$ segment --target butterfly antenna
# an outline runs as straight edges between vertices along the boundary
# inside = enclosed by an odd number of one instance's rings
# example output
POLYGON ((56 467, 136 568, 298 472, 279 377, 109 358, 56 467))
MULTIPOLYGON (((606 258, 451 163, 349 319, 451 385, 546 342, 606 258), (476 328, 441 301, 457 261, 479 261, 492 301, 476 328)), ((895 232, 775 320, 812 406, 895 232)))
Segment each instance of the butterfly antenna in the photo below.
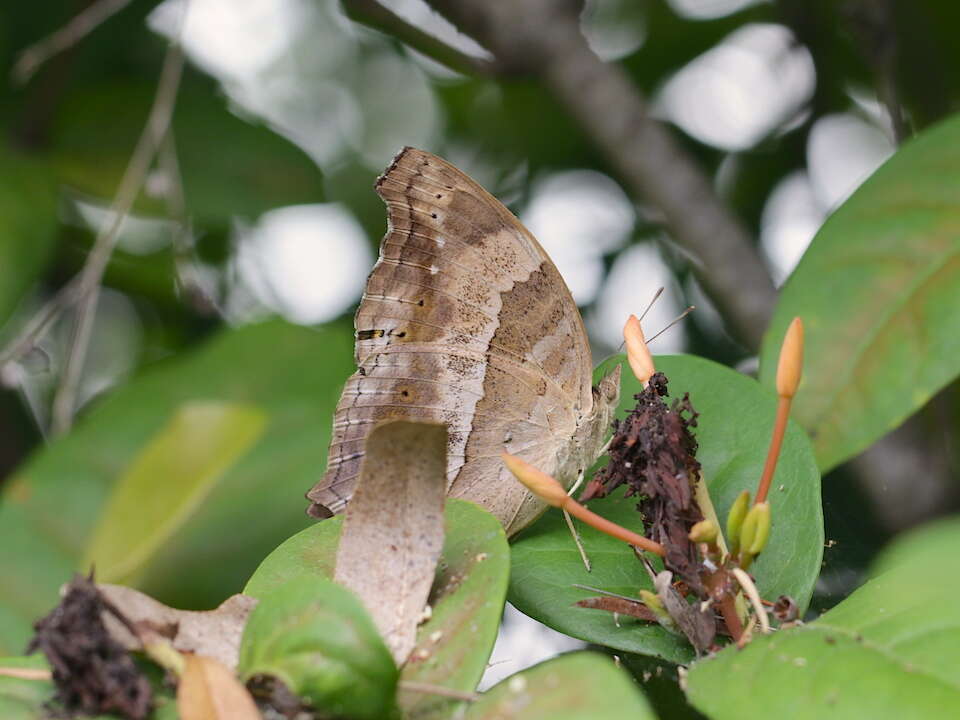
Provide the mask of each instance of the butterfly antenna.
POLYGON ((646 315, 663 292, 665 288, 661 286, 655 293, 653 297, 648 304, 648 305, 641 315, 639 317, 639 321, 642 322, 646 315))
MULTIPOLYGON (((654 295, 643 312, 638 318, 641 323, 650 310, 655 302, 660 297, 664 290, 662 285, 655 293, 654 295)), ((621 352, 624 348, 625 340, 618 348, 617 352, 621 352)))
POLYGON ((681 314, 669 323, 669 324, 646 341, 648 345, 654 340, 661 335, 674 326, 682 320, 696 308, 692 305, 686 308, 681 314))

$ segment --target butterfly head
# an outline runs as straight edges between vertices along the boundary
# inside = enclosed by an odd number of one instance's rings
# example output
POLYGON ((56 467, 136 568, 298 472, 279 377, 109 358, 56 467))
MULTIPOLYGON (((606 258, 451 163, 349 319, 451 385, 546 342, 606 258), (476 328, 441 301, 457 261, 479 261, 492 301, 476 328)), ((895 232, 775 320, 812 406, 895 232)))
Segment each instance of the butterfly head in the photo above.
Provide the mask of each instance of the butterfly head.
POLYGON ((593 387, 594 403, 607 406, 611 408, 611 414, 618 404, 620 393, 621 365, 616 363, 611 370, 605 375, 601 379, 598 385, 593 387))

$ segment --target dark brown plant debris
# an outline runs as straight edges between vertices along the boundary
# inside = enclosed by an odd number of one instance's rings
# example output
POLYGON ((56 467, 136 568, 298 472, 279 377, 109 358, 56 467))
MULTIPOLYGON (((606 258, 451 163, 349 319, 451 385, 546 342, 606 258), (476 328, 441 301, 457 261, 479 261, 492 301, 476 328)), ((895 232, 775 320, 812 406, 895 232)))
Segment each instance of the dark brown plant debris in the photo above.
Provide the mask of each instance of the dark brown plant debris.
POLYGON ((585 489, 580 501, 585 502, 593 498, 605 496, 621 485, 627 485, 627 497, 637 495, 640 499, 638 510, 642 513, 646 536, 662 544, 666 550, 665 567, 685 582, 690 591, 705 599, 706 593, 700 576, 702 568, 698 552, 688 536, 691 527, 704 517, 694 497, 695 483, 699 475, 700 465, 696 458, 697 443, 691 431, 697 424, 697 414, 686 394, 668 406, 664 399, 668 394, 668 381, 664 373, 656 373, 651 378, 646 389, 635 397, 637 404, 624 421, 615 421, 614 434, 609 450, 610 459, 606 467, 599 471, 585 489))
POLYGON ((27 649, 28 654, 38 649, 44 653, 52 669, 56 689, 55 700, 60 706, 50 711, 67 717, 116 713, 133 720, 144 720, 152 708, 152 693, 149 683, 126 650, 108 634, 101 616, 106 612, 125 625, 130 624, 118 610, 101 595, 91 577, 76 576, 67 587, 65 595, 57 607, 34 625, 35 635, 27 649))
POLYGON ((247 686, 265 720, 312 720, 315 716, 314 711, 310 705, 304 702, 281 681, 273 676, 262 674, 256 674, 249 679, 247 686))
POLYGON ((799 616, 799 608, 795 600, 789 596, 785 595, 780 595, 772 608, 774 617, 781 623, 788 623, 795 622, 799 616))

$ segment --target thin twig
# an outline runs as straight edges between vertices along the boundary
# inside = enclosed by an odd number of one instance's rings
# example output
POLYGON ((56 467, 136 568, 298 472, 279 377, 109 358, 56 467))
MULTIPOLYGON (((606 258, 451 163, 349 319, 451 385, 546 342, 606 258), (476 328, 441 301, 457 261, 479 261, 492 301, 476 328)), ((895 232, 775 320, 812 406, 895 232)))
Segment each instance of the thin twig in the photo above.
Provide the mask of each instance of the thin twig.
POLYGON ((495 64, 488 60, 469 55, 445 43, 435 36, 425 32, 402 18, 376 0, 343 0, 342 5, 347 15, 355 21, 392 36, 414 49, 450 68, 469 75, 493 75, 496 70, 495 64))
POLYGON ((9 363, 18 360, 35 348, 39 340, 53 321, 68 307, 72 305, 79 296, 79 274, 65 285, 36 312, 17 337, 10 342, 5 349, 0 350, 0 370, 9 363))
POLYGON ((180 295, 198 311, 208 315, 212 312, 223 314, 221 309, 212 295, 206 291, 196 265, 192 226, 187 211, 181 171, 177 155, 175 135, 170 127, 162 142, 157 161, 164 178, 163 191, 168 216, 175 227, 172 238, 175 277, 180 295))
POLYGON ((0 676, 26 680, 48 681, 52 680, 52 672, 46 669, 30 668, 4 667, 0 667, 0 676))
POLYGON ((82 368, 87 354, 102 277, 110 258, 119 232, 130 211, 170 124, 183 67, 184 57, 178 41, 173 40, 166 54, 153 104, 146 124, 125 171, 107 221, 101 228, 79 277, 79 305, 70 349, 53 405, 52 432, 56 435, 67 431, 71 427, 82 368))
POLYGON ((18 84, 24 84, 32 77, 42 64, 54 56, 73 46, 93 30, 129 4, 131 0, 98 0, 73 17, 65 26, 25 49, 18 57, 11 71, 11 79, 18 84))

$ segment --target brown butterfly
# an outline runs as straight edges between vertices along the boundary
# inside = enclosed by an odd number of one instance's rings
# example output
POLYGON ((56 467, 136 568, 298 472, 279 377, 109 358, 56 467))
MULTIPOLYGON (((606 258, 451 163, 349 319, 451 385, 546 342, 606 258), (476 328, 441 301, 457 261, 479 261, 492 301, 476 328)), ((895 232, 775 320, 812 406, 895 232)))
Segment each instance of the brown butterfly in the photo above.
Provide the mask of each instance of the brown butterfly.
POLYGON ((335 415, 326 475, 308 494, 311 515, 325 518, 342 511, 354 491, 367 435, 376 424, 392 418, 436 422, 448 425, 448 496, 474 501, 497 516, 510 536, 539 517, 545 506, 514 479, 499 457, 503 450, 521 457, 569 486, 599 454, 619 396, 619 367, 593 388, 591 354, 581 316, 557 269, 529 231, 502 204, 469 177, 444 160, 425 151, 405 147, 374 185, 388 207, 388 228, 355 317, 357 371, 346 383, 335 415))

